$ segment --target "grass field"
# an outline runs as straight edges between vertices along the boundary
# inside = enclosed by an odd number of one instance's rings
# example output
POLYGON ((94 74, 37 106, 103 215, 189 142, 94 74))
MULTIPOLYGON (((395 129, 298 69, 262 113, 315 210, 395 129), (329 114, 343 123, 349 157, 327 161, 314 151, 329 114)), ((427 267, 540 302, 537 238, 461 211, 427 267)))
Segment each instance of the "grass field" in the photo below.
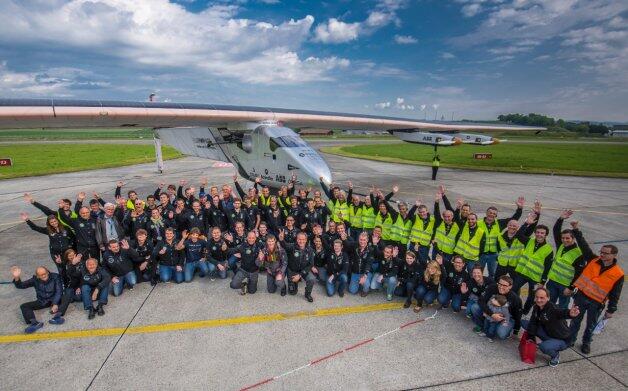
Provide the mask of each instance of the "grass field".
POLYGON ((114 139, 153 139, 153 129, 59 129, 26 129, 24 130, 0 130, 0 141, 41 140, 83 140, 114 139))
MULTIPOLYGON (((558 144, 554 143, 506 144, 484 146, 462 145, 454 147, 445 147, 438 150, 441 160, 441 167, 462 168, 478 170, 531 173, 551 173, 565 175, 575 175, 617 177, 628 178, 628 144, 558 144), (492 153, 492 159, 478 160, 473 158, 473 153, 492 153)), ((393 145, 362 145, 322 148, 322 152, 375 160, 422 165, 430 165, 434 153, 432 147, 403 143, 393 145)))
MULTIPOLYGON (((116 167, 155 161, 154 145, 80 144, 35 144, 33 145, 0 145, 0 158, 11 158, 13 162, 13 167, 0 167, 0 179, 43 175, 103 168, 116 167)), ((164 160, 180 157, 180 153, 171 147, 163 146, 162 151, 164 160)))

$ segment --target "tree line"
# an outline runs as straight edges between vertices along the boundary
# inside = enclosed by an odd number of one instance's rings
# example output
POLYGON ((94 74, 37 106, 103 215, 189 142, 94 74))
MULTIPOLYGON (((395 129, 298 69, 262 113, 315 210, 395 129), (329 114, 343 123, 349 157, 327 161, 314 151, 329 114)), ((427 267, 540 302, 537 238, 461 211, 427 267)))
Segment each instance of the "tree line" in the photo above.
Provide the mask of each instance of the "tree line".
POLYGON ((532 113, 526 115, 517 113, 513 114, 498 115, 498 120, 502 122, 506 122, 519 125, 536 126, 546 127, 550 131, 568 131, 580 133, 605 134, 612 130, 610 127, 602 124, 593 124, 589 122, 569 122, 562 119, 556 119, 544 115, 532 113))

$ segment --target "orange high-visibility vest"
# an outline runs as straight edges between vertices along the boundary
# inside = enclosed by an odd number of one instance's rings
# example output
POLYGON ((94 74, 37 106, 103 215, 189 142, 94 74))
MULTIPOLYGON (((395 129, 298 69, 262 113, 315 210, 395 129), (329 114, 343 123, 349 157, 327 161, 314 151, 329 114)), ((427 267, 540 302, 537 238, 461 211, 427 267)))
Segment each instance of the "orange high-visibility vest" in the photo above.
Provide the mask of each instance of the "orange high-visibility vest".
POLYGON ((599 257, 590 261, 574 284, 584 295, 602 304, 604 304, 610 292, 617 281, 624 277, 624 273, 617 263, 607 270, 602 273, 600 273, 602 266, 598 261, 599 257))

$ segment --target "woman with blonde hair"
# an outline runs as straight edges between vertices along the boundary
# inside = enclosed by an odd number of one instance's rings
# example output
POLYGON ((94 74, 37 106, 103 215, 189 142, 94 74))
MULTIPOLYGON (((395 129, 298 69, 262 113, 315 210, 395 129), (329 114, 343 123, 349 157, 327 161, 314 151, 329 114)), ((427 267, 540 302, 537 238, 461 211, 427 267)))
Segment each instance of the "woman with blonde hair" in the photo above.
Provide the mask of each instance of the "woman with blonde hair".
POLYGON ((422 279, 415 292, 415 296, 417 300, 417 304, 414 308, 414 312, 419 312, 422 308, 424 301, 427 305, 431 305, 437 298, 441 281, 441 274, 442 276, 441 268, 438 262, 433 260, 428 262, 422 279))

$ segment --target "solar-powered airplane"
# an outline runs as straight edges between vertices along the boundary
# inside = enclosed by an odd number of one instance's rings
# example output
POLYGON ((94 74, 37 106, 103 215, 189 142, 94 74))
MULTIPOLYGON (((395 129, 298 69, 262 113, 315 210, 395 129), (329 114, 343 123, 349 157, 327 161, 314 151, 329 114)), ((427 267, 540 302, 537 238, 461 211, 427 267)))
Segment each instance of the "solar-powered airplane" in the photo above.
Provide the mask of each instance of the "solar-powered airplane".
POLYGON ((151 102, 96 101, 45 99, 0 99, 0 129, 61 128, 107 128, 122 127, 153 128, 157 145, 163 142, 174 147, 183 154, 232 163, 237 169, 240 175, 251 180, 261 176, 263 185, 277 188, 285 184, 294 176, 299 184, 316 185, 321 177, 328 185, 332 180, 331 171, 323 158, 292 129, 323 128, 349 130, 385 131, 406 142, 438 146, 450 146, 466 143, 485 145, 497 143, 498 139, 488 136, 460 132, 517 130, 540 131, 546 128, 464 122, 423 121, 412 119, 317 111, 240 106, 151 102))

